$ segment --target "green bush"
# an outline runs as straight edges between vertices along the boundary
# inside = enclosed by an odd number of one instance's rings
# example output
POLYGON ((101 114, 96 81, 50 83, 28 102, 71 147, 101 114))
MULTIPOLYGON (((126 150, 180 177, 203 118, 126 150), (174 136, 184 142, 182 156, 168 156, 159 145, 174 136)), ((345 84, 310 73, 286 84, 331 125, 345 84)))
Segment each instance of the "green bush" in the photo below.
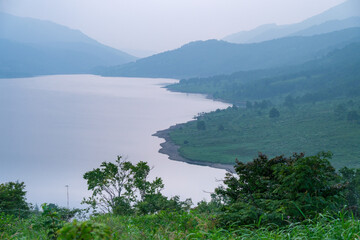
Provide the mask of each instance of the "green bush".
POLYGON ((269 117, 272 118, 276 118, 280 117, 280 113, 277 109, 273 107, 269 112, 269 117))
POLYGON ((113 239, 111 231, 109 227, 103 224, 97 223, 90 221, 79 222, 75 220, 71 223, 67 224, 58 231, 58 238, 59 240, 63 239, 66 240, 70 239, 74 240, 78 239, 85 240, 109 240, 113 239))
POLYGON ((191 199, 187 199, 184 201, 180 201, 180 197, 178 196, 173 197, 169 199, 161 194, 162 193, 156 193, 158 194, 153 194, 145 195, 144 199, 136 204, 135 207, 136 211, 141 214, 152 214, 160 211, 177 212, 185 211, 189 210, 192 203, 191 199))
POLYGON ((20 217, 27 217, 30 209, 29 205, 26 201, 26 197, 25 184, 24 182, 6 182, 8 183, 4 183, 0 184, 0 212, 6 212, 7 214, 11 214, 16 215, 20 217))
POLYGON ((260 222, 277 224, 278 225, 301 221, 305 219, 312 218, 325 211, 336 211, 340 209, 345 202, 342 196, 342 192, 345 188, 345 185, 340 183, 340 177, 335 170, 330 164, 328 159, 331 158, 331 154, 322 152, 317 155, 306 157, 302 154, 296 154, 292 157, 288 158, 281 156, 270 159, 265 155, 259 153, 259 157, 248 163, 237 162, 235 167, 236 175, 228 173, 225 178, 224 182, 225 186, 216 189, 216 193, 221 196, 225 204, 219 221, 226 227, 230 227, 235 224, 240 225, 257 224, 260 222))

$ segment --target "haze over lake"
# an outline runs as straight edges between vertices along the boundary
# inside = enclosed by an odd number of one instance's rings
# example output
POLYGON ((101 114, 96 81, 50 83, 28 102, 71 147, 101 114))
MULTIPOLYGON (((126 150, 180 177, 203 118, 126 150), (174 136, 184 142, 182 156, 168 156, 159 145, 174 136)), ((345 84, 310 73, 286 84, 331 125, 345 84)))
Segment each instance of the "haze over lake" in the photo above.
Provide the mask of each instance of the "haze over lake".
POLYGON ((171 160, 165 155, 158 153, 162 139, 152 136, 157 130, 165 129, 174 124, 188 121, 199 112, 206 112, 220 108, 227 108, 227 104, 210 100, 201 95, 176 93, 168 91, 161 86, 178 81, 173 79, 122 78, 107 78, 90 75, 57 75, 30 78, 8 79, 0 79, 0 155, 2 162, 0 169, 0 182, 14 181, 18 180, 26 183, 28 201, 34 203, 52 202, 66 207, 66 185, 70 185, 70 207, 80 207, 81 199, 88 195, 86 183, 82 176, 85 172, 97 167, 104 161, 114 161, 117 155, 125 155, 131 162, 146 161, 153 167, 151 177, 160 176, 164 181, 165 187, 164 194, 168 196, 180 195, 182 199, 191 197, 194 202, 210 197, 205 191, 210 192, 219 184, 215 179, 222 179, 226 171, 207 167, 197 166, 171 160))

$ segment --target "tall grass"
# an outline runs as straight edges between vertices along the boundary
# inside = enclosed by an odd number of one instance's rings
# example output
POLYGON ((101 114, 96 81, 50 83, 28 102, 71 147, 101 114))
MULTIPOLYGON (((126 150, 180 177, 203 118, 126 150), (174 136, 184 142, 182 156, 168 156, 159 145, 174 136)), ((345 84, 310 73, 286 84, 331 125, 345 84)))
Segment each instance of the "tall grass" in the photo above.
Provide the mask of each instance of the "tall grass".
MULTIPOLYGON (((339 214, 335 217, 331 215, 320 215, 315 219, 302 222, 295 222, 283 227, 272 225, 261 226, 261 223, 248 226, 238 226, 234 225, 231 229, 225 229, 217 227, 217 222, 212 216, 193 213, 173 213, 161 212, 157 214, 142 216, 125 216, 103 215, 92 217, 89 221, 105 224, 110 227, 114 239, 131 239, 138 240, 156 239, 160 240, 165 239, 224 239, 247 239, 251 240, 268 239, 284 240, 309 239, 319 240, 328 239, 338 239, 351 240, 360 239, 360 221, 344 214, 339 214)), ((36 227, 41 219, 37 218, 21 219, 13 217, 5 219, 3 217, 0 223, 0 239, 48 239, 46 229, 36 227)))
POLYGON ((105 215, 94 218, 91 220, 109 225, 114 233, 115 239, 249 239, 253 240, 264 239, 285 239, 342 239, 351 240, 360 239, 360 221, 355 219, 339 215, 336 219, 330 215, 320 215, 318 218, 298 223, 292 223, 283 227, 278 227, 271 225, 257 227, 257 223, 252 226, 235 226, 231 229, 217 228, 213 218, 208 216, 187 213, 177 214, 160 213, 156 215, 129 217, 105 215))

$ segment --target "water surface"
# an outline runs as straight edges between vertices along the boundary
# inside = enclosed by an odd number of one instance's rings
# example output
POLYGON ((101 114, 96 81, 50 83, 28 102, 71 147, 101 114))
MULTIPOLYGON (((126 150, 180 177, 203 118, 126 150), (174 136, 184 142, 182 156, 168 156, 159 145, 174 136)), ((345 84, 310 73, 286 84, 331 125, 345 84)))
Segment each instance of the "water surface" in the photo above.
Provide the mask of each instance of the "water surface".
POLYGON ((107 78, 90 75, 58 75, 16 79, 0 79, 0 183, 19 180, 26 183, 28 201, 40 204, 44 202, 56 203, 66 207, 66 185, 70 185, 70 207, 79 207, 83 197, 89 195, 83 175, 87 171, 99 166, 102 161, 114 161, 117 155, 125 155, 131 162, 146 161, 153 167, 151 177, 157 176, 163 178, 165 185, 164 194, 168 196, 180 195, 182 199, 190 197, 195 201, 209 198, 209 194, 219 183, 215 180, 223 178, 225 171, 207 167, 197 166, 169 160, 166 155, 158 153, 162 139, 150 136, 158 130, 165 129, 174 124, 188 121, 198 113, 227 107, 227 104, 210 100, 201 95, 177 93, 170 92, 160 86, 178 81, 171 79, 122 78, 107 78))

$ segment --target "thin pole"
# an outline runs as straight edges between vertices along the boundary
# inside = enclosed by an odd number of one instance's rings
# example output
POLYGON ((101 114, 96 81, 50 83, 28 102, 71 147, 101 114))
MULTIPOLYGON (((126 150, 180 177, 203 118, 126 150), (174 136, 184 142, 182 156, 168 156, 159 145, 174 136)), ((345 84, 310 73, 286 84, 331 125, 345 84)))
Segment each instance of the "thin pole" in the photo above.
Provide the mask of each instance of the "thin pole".
POLYGON ((65 185, 65 186, 67 189, 67 207, 69 210, 69 185, 65 185))

